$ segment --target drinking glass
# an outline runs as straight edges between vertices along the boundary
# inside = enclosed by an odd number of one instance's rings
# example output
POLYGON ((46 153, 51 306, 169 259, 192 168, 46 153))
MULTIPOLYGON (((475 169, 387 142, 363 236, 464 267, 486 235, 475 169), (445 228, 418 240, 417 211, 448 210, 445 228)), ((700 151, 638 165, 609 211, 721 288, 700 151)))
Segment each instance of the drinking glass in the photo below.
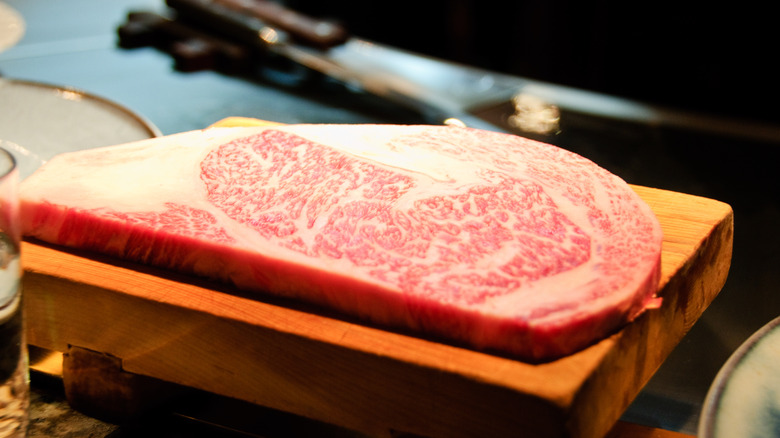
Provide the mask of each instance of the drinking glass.
POLYGON ((6 144, 0 139, 0 437, 24 437, 27 429, 29 400, 29 380, 27 346, 25 340, 22 305, 20 250, 19 210, 17 189, 18 181, 18 171, 14 157, 5 148, 6 144))

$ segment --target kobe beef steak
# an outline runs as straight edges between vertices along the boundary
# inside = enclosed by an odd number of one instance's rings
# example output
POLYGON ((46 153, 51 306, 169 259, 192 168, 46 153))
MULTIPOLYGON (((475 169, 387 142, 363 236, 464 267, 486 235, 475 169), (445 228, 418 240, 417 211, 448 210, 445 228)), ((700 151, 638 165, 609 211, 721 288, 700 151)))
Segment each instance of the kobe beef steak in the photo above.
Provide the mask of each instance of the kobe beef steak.
POLYGON ((547 360, 575 352, 610 334, 657 304, 662 233, 655 215, 624 181, 582 157, 559 148, 511 135, 457 127, 378 125, 293 125, 276 127, 212 128, 126 144, 58 155, 22 183, 21 192, 24 236, 222 281, 248 291, 272 294, 314 304, 383 326, 401 328, 481 350, 495 351, 530 360, 547 360))

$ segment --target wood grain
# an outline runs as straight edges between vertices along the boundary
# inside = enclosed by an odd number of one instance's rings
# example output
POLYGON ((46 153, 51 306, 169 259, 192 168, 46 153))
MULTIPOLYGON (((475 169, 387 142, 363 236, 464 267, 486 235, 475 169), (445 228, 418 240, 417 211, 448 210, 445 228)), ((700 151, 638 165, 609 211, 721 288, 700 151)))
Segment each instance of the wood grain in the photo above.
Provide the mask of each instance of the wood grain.
POLYGON ((211 283, 155 269, 31 242, 23 243, 24 285, 30 344, 62 353, 74 345, 120 358, 122 370, 216 393, 331 423, 378 437, 406 432, 426 436, 503 436, 523 431, 525 436, 558 436, 599 437, 607 433, 646 382, 721 289, 730 267, 734 220, 730 206, 714 200, 644 187, 633 187, 657 214, 664 230, 661 292, 664 302, 660 309, 647 312, 616 334, 579 353, 549 363, 531 364, 357 323, 315 311, 244 294, 211 283))

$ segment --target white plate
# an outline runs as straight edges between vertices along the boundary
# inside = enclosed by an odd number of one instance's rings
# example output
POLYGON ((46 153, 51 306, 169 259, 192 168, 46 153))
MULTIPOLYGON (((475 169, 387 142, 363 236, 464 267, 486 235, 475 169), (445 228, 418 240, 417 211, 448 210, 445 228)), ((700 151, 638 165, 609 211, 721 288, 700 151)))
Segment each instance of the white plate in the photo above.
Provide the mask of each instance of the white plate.
POLYGON ((744 342, 731 356, 718 373, 707 394, 699 424, 698 438, 752 437, 761 438, 780 437, 780 316, 764 326, 744 342))
POLYGON ((70 88, 4 78, 0 78, 0 138, 3 142, 3 146, 14 154, 19 164, 21 179, 28 175, 44 162, 58 153, 131 142, 160 135, 159 129, 140 116, 114 102, 70 88))

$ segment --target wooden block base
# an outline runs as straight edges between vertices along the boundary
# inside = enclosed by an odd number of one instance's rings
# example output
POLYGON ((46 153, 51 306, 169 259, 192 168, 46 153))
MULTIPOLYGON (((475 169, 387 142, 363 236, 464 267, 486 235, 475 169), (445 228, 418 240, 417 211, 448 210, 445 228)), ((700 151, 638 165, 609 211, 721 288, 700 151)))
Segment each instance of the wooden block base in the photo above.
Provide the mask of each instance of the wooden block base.
POLYGON ((72 346, 63 354, 62 367, 62 375, 66 399, 71 407, 89 416, 111 423, 118 424, 136 420, 148 414, 171 408, 174 400, 186 393, 186 388, 146 376, 126 372, 122 368, 121 359, 108 354, 72 346))
MULTIPOLYGON (((76 410, 107 422, 135 425, 152 415, 186 418, 199 424, 208 424, 211 430, 228 430, 227 437, 243 433, 252 436, 281 430, 288 431, 287 436, 328 436, 332 438, 356 438, 356 433, 330 425, 211 394, 205 394, 191 388, 185 388, 123 371, 116 357, 76 347, 70 349, 67 355, 31 346, 31 370, 51 378, 62 379, 68 392, 67 398, 76 410), (63 380, 63 365, 69 369, 68 378, 63 380), (152 394, 163 394, 164 403, 157 397, 148 398, 152 394), (78 382, 68 381, 76 375, 78 382), (144 389, 138 390, 138 381, 144 389)), ((604 438, 694 438, 691 435, 622 421, 618 421, 604 438)), ((419 438, 419 436, 397 433, 392 438, 419 438)))

